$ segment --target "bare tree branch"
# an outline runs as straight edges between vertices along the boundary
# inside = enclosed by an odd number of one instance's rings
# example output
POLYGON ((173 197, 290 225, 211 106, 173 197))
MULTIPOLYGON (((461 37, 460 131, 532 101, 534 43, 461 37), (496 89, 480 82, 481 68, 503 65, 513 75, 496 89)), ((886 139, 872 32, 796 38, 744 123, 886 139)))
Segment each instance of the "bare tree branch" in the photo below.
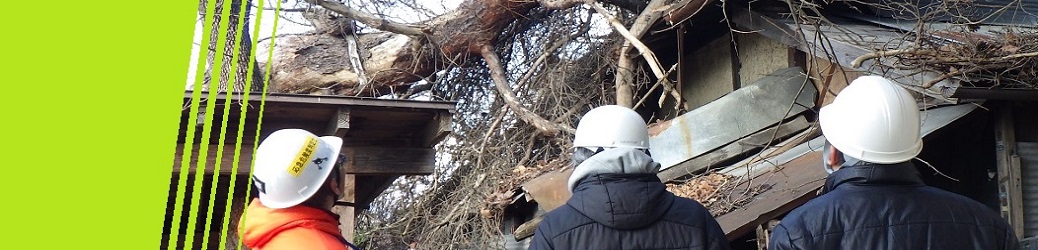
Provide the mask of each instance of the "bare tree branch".
POLYGON ((653 0, 638 17, 630 30, 626 29, 618 20, 611 15, 602 7, 593 0, 588 0, 585 2, 606 18, 615 29, 627 40, 621 48, 617 69, 616 80, 616 91, 617 105, 624 106, 629 108, 634 106, 633 81, 633 63, 628 55, 630 49, 632 45, 638 49, 643 54, 651 69, 658 79, 666 79, 662 67, 651 50, 637 39, 645 33, 652 24, 662 16, 663 11, 659 10, 668 4, 663 0, 653 0))
POLYGON ((865 54, 858 57, 852 61, 851 66, 855 68, 860 67, 863 62, 870 59, 899 55, 903 54, 918 53, 927 53, 931 55, 935 53, 930 52, 926 52, 920 51, 916 49, 899 49, 895 50, 878 51, 865 54))
POLYGON ((512 91, 508 85, 500 59, 492 49, 490 45, 483 45, 480 52, 491 71, 491 76, 495 84, 496 88, 510 109, 514 110, 521 119, 529 123, 535 127, 545 135, 554 135, 564 131, 568 133, 573 133, 574 129, 564 124, 553 123, 543 118, 522 106, 520 101, 512 91))
POLYGON ((622 23, 610 14, 599 4, 593 1, 588 1, 588 5, 592 6, 599 14, 603 15, 616 30, 630 43, 642 53, 648 63, 650 68, 658 79, 665 79, 666 77, 658 60, 653 52, 633 34, 624 27, 622 23))
POLYGON ((520 86, 526 84, 529 79, 546 60, 550 56, 554 55, 557 50, 571 41, 575 37, 585 34, 590 30, 590 25, 591 15, 589 12, 587 19, 581 27, 575 33, 571 34, 560 40, 558 40, 543 52, 529 67, 526 73, 519 79, 518 83, 520 86))
POLYGON ((425 29, 427 27, 407 24, 396 23, 374 15, 354 9, 340 3, 326 0, 305 0, 310 3, 316 4, 349 18, 354 19, 369 26, 377 29, 395 33, 413 36, 421 36, 426 34, 425 29))
MULTIPOLYGON (((662 79, 656 81, 656 82, 647 92, 633 107, 636 108, 642 105, 659 86, 663 84, 663 83, 662 79)), ((679 65, 675 63, 667 72, 668 77, 675 69, 679 65)), ((659 98, 662 100, 663 98, 664 97, 659 98)))

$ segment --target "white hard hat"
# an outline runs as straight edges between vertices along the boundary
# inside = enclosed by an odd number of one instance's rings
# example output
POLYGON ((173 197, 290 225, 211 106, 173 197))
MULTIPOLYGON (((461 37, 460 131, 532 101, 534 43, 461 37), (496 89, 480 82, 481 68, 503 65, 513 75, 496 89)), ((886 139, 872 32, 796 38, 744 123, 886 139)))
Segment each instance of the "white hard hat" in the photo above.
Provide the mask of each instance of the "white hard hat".
POLYGON ((307 200, 319 190, 326 180, 335 166, 343 142, 341 138, 334 136, 319 137, 307 131, 300 129, 283 129, 274 132, 262 141, 255 152, 254 169, 252 174, 254 183, 259 192, 259 198, 263 205, 272 208, 284 208, 297 205, 307 200))
POLYGON ((573 147, 600 148, 626 148, 649 149, 648 133, 646 125, 641 116, 634 111, 625 107, 614 105, 608 105, 595 108, 586 113, 579 122, 575 132, 575 137, 573 143, 573 147))
POLYGON ((818 119, 824 136, 831 144, 845 155, 868 162, 886 164, 904 162, 912 159, 922 151, 922 141, 920 135, 920 115, 914 97, 907 90, 880 76, 862 76, 853 81, 850 85, 842 90, 832 103, 822 108, 818 119))

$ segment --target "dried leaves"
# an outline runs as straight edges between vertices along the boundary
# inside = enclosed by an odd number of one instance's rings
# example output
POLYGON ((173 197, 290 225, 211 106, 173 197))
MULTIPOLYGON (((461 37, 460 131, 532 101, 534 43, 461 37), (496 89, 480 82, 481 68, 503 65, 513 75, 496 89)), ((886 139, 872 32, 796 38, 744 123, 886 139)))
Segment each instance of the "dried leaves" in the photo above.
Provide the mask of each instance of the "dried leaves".
POLYGON ((735 177, 717 173, 710 173, 705 175, 699 176, 679 184, 667 184, 667 190, 678 196, 692 199, 698 201, 710 210, 717 215, 715 211, 727 210, 729 209, 713 209, 714 205, 721 200, 725 200, 725 198, 736 185, 735 177))

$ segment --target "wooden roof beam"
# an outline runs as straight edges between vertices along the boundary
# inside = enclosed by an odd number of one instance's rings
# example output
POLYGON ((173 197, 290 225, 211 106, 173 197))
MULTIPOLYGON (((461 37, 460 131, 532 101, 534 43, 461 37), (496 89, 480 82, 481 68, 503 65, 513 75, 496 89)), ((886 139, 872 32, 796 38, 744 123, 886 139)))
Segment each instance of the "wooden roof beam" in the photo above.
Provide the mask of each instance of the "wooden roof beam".
POLYGON ((422 142, 417 146, 426 147, 432 147, 438 143, 452 132, 452 116, 451 112, 445 111, 440 111, 433 117, 433 121, 429 122, 423 131, 422 142))
POLYGON ((344 138, 350 127, 350 109, 342 107, 340 107, 332 115, 325 133, 329 135, 333 135, 344 138))
MULTIPOLYGON (((343 147, 342 152, 348 160, 343 167, 343 173, 348 174, 406 175, 425 175, 430 174, 434 171, 435 163, 435 150, 431 148, 397 148, 375 147, 343 147)), ((208 159, 202 171, 208 174, 216 172, 223 174, 230 174, 235 173, 231 168, 234 163, 233 156, 236 151, 233 144, 223 145, 223 155, 217 155, 218 146, 212 145, 204 157, 208 159), (214 170, 216 162, 221 162, 219 171, 214 170)), ((239 164, 236 174, 249 174, 252 161, 253 145, 242 145, 240 152, 239 164)), ((180 164, 183 157, 184 144, 178 144, 174 161, 173 172, 180 172, 182 168, 180 164)), ((198 146, 195 145, 188 166, 190 172, 198 171, 198 146)))

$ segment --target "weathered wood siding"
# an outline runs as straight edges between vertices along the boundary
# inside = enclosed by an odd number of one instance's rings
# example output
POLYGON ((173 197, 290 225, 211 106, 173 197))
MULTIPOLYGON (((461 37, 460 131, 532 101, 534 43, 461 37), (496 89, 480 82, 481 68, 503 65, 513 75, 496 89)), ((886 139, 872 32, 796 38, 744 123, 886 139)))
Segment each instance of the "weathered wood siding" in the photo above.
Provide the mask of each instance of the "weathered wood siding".
POLYGON ((733 85, 733 71, 730 47, 730 37, 726 35, 718 38, 704 47, 699 48, 685 57, 687 61, 683 65, 681 93, 689 110, 702 106, 734 90, 733 85))
POLYGON ((769 38, 756 34, 737 34, 735 47, 739 60, 739 64, 738 73, 740 78, 738 86, 744 86, 754 82, 777 70, 796 65, 790 65, 789 55, 790 48, 769 38))

